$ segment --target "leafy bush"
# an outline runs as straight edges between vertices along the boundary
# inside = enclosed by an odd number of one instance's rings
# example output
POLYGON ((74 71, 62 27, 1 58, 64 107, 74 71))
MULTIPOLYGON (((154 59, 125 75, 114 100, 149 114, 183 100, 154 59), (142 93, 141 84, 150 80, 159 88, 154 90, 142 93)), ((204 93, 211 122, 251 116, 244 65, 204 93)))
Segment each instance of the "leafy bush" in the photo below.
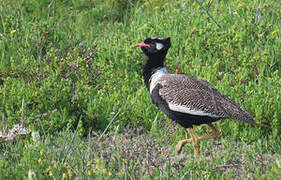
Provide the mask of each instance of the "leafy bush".
POLYGON ((172 46, 167 57, 167 66, 172 67, 179 66, 182 72, 207 79, 223 93, 229 96, 250 111, 256 121, 261 124, 261 131, 233 121, 224 121, 218 128, 239 138, 240 133, 248 133, 249 128, 254 141, 260 134, 255 132, 272 133, 276 136, 281 127, 280 98, 280 48, 280 5, 275 2, 264 2, 260 4, 251 1, 226 3, 215 1, 209 1, 199 4, 194 1, 126 1, 99 1, 95 2, 83 1, 11 1, 1 2, 0 47, 0 98, 0 113, 6 117, 9 129, 21 119, 21 103, 24 98, 26 103, 25 112, 27 124, 31 129, 38 130, 42 133, 50 133, 65 128, 78 128, 81 136, 93 129, 105 129, 109 123, 113 121, 113 127, 118 124, 122 127, 128 123, 139 124, 150 127, 153 120, 162 116, 156 116, 157 110, 151 103, 147 92, 142 82, 141 68, 144 63, 139 49, 132 48, 134 44, 139 42, 149 36, 158 35, 172 36, 172 46))

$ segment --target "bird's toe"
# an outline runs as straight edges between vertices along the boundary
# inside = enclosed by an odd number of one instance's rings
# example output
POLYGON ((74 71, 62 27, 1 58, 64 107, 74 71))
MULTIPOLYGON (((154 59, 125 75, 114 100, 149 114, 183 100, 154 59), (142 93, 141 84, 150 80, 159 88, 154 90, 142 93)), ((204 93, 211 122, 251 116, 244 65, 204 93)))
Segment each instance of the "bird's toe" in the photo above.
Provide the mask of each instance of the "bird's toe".
POLYGON ((176 152, 179 153, 181 152, 183 144, 180 142, 176 145, 176 152))

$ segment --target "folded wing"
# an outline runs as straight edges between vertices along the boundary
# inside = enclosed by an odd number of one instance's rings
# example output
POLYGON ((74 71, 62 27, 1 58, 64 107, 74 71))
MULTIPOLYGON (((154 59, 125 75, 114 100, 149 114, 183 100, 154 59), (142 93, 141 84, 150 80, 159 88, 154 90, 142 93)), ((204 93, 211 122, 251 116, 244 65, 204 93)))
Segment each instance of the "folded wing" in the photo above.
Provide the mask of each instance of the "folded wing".
POLYGON ((203 79, 197 79, 190 76, 173 74, 167 74, 158 79, 157 82, 163 86, 159 91, 159 95, 167 102, 171 110, 194 115, 203 116, 207 116, 215 118, 231 118, 249 123, 255 123, 253 119, 249 113, 232 100, 221 93, 216 89, 207 81, 203 79))

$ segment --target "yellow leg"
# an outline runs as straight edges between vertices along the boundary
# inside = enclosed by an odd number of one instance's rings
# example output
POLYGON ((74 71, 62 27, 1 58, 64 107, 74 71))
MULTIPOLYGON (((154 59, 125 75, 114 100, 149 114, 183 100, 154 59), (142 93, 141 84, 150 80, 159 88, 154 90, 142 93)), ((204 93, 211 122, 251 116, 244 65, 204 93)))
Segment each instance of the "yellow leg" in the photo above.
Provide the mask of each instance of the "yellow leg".
POLYGON ((180 153, 181 150, 184 144, 189 143, 193 142, 192 141, 191 137, 190 139, 186 139, 179 141, 177 145, 176 146, 176 152, 179 153, 180 153))
POLYGON ((187 130, 190 135, 192 140, 192 144, 194 148, 194 155, 198 155, 199 153, 199 140, 198 136, 196 136, 195 132, 194 134, 194 130, 192 127, 191 129, 187 129, 187 130))
POLYGON ((207 134, 208 135, 203 135, 198 137, 199 140, 204 140, 216 138, 222 136, 222 133, 219 133, 215 127, 211 124, 206 124, 212 129, 211 133, 207 134))
POLYGON ((181 150, 184 144, 188 143, 192 143, 192 144, 194 147, 194 155, 198 155, 199 151, 199 141, 204 140, 220 137, 222 134, 221 132, 220 134, 212 124, 206 124, 211 128, 212 132, 206 135, 203 135, 198 137, 194 132, 193 128, 187 128, 187 130, 189 134, 191 137, 190 139, 186 139, 179 141, 177 145, 176 146, 176 151, 179 153, 181 150))
POLYGON ((192 143, 195 149, 194 152, 195 155, 197 155, 199 151, 198 146, 198 138, 195 134, 193 128, 187 128, 187 130, 189 134, 191 137, 190 139, 186 139, 179 141, 177 145, 176 146, 176 151, 179 153, 181 150, 184 144, 188 143, 192 143))

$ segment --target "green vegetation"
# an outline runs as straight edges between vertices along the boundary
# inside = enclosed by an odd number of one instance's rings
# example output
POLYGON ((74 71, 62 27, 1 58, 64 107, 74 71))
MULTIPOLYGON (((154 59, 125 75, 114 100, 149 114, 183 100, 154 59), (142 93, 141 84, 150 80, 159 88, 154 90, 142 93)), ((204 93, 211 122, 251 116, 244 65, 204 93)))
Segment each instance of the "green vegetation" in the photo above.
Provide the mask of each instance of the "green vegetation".
MULTIPOLYGON (((253 1, 179 0, 175 1, 145 0, 91 0, 64 1, 48 0, 9 0, 0 2, 0 117, 6 123, 0 123, 0 132, 7 127, 7 131, 24 119, 24 126, 31 131, 28 135, 18 137, 15 141, 9 143, 0 141, 0 179, 21 179, 31 177, 57 179, 87 178, 112 179, 142 179, 171 177, 176 179, 192 177, 196 179, 281 179, 281 172, 281 110, 281 35, 281 4, 276 1, 253 1), (133 45, 153 35, 171 36, 172 46, 168 53, 166 62, 171 72, 177 73, 176 66, 184 73, 206 79, 222 92, 239 103, 252 114, 256 122, 261 126, 257 128, 232 120, 215 123, 219 130, 223 132, 223 137, 217 140, 202 142, 200 146, 202 154, 198 157, 192 157, 193 149, 187 144, 180 155, 174 155, 174 147, 178 141, 187 136, 184 129, 173 124, 151 104, 150 98, 142 81, 142 66, 144 62, 141 50, 133 45), (37 131, 40 135, 36 138, 37 131)), ((206 132, 200 127, 196 127, 197 134, 206 132)))

